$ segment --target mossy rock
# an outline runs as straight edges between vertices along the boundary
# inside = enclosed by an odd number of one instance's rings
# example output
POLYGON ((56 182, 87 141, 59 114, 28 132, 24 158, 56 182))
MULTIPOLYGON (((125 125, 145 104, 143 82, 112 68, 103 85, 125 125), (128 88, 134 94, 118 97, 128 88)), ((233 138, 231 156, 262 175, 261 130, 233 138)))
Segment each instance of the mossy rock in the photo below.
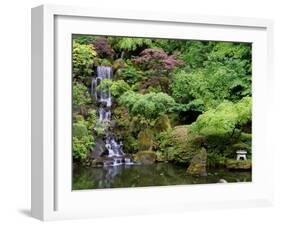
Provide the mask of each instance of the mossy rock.
POLYGON ((161 151, 156 151, 156 161, 159 162, 163 162, 167 161, 167 158, 164 153, 160 152, 161 151))
POLYGON ((84 136, 87 136, 88 135, 88 131, 86 125, 78 123, 74 123, 73 126, 73 136, 76 137, 80 138, 84 136))
POLYGON ((251 170, 252 166, 252 164, 251 160, 235 160, 229 159, 227 160, 226 161, 226 168, 232 170, 251 170))
POLYGON ((155 162, 157 158, 157 156, 155 152, 150 150, 146 150, 148 151, 141 151, 137 152, 134 156, 134 161, 138 163, 145 164, 151 164, 155 163, 155 162))
POLYGON ((191 175, 192 176, 207 176, 206 170, 207 154, 206 150, 205 148, 201 148, 195 156, 193 157, 189 166, 187 169, 187 174, 191 175))
POLYGON ((113 67, 114 71, 115 71, 119 69, 124 67, 125 65, 125 63, 123 59, 118 59, 113 62, 113 67))
POLYGON ((173 139, 178 140, 185 140, 187 137, 188 130, 186 125, 180 125, 182 126, 177 126, 173 128, 172 135, 173 139))
POLYGON ((153 146, 153 142, 154 138, 152 130, 147 128, 148 129, 145 129, 139 132, 138 136, 139 150, 139 151, 150 150, 151 150, 153 146))
POLYGON ((169 118, 167 115, 163 115, 161 116, 160 116, 158 120, 156 122, 155 126, 155 130, 158 132, 162 132, 166 130, 171 129, 171 126, 169 118))

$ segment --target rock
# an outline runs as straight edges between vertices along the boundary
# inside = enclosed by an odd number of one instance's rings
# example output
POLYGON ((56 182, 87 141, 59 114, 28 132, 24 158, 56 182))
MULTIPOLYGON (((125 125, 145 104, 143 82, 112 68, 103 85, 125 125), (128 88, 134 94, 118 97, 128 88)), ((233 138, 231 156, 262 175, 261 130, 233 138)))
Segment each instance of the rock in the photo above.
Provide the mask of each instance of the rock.
POLYGON ((152 164, 156 161, 157 157, 155 152, 150 150, 146 150, 148 151, 141 151, 137 152, 134 156, 134 161, 138 162, 136 163, 147 164, 152 164))
POLYGON ((153 144, 153 137, 154 139, 153 133, 150 129, 146 128, 148 129, 145 129, 139 132, 138 137, 139 147, 139 151, 150 150, 152 150, 153 144))
POLYGON ((94 167, 103 167, 104 165, 103 161, 104 159, 100 157, 100 158, 95 159, 91 161, 91 166, 94 167))
POLYGON ((171 129, 171 126, 169 118, 167 115, 163 115, 161 116, 160 116, 158 120, 157 120, 154 128, 155 128, 157 132, 162 132, 166 130, 171 129))
POLYGON ((251 170, 252 166, 251 160, 236 160, 228 159, 226 162, 226 168, 232 170, 251 170))
POLYGON ((114 61, 112 67, 113 65, 113 70, 116 71, 119 69, 124 67, 125 65, 125 61, 122 59, 118 59, 114 61))
POLYGON ((195 149, 191 142, 188 142, 188 129, 187 125, 181 125, 173 128, 173 129, 170 136, 167 141, 165 141, 168 147, 167 147, 166 151, 168 160, 171 161, 182 164, 189 164, 194 156, 197 152, 198 148, 195 149))
POLYGON ((224 179, 219 179, 218 183, 229 183, 224 179))
POLYGON ((103 155, 101 154, 106 154, 107 149, 106 149, 104 141, 102 138, 97 137, 95 141, 95 144, 93 149, 91 153, 91 158, 94 159, 98 158, 99 157, 103 155))
POLYGON ((95 167, 111 166, 124 165, 132 165, 133 163, 132 159, 130 155, 123 155, 125 156, 114 157, 102 156, 95 159, 91 161, 90 166, 95 167))
POLYGON ((187 172, 189 175, 196 176, 207 176, 206 169, 207 153, 205 148, 201 148, 198 152, 192 159, 190 164, 187 170, 187 172))
POLYGON ((159 162, 163 162, 167 161, 167 157, 164 155, 165 154, 159 151, 156 151, 156 161, 159 162))
POLYGON ((177 126, 173 128, 172 135, 172 136, 175 141, 179 140, 181 141, 186 139, 187 137, 187 126, 185 125, 180 125, 182 126, 177 126))

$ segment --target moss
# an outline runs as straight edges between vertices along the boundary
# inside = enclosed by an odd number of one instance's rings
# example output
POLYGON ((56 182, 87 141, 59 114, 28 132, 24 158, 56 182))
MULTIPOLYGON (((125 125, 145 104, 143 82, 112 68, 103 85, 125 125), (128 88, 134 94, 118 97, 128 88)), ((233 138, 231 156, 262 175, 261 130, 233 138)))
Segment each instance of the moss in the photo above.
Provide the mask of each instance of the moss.
POLYGON ((154 139, 153 133, 151 129, 145 128, 147 129, 145 129, 141 131, 140 132, 138 136, 139 147, 139 151, 147 150, 151 150, 153 146, 153 137, 154 139))
POLYGON ((73 126, 73 136, 78 138, 82 138, 83 136, 87 136, 88 134, 87 128, 86 125, 78 123, 74 123, 73 126))
POLYGON ((167 161, 167 158, 164 153, 160 152, 161 151, 156 151, 156 161, 160 162, 164 162, 167 161))
POLYGON ((252 168, 252 164, 251 160, 235 160, 229 159, 227 160, 226 161, 226 168, 234 170, 250 170, 252 168))
POLYGON ((194 176, 207 176, 206 169, 207 153, 205 148, 201 148, 194 157, 193 157, 189 166, 187 169, 187 174, 194 176))
POLYGON ((113 67, 114 71, 118 71, 117 70, 124 67, 125 65, 125 63, 123 59, 118 59, 113 62, 113 67))
POLYGON ((142 164, 151 164, 155 162, 157 158, 157 156, 155 152, 150 150, 145 150, 147 151, 141 151, 137 152, 134 156, 134 161, 135 161, 142 164))
POLYGON ((171 129, 170 121, 168 116, 166 115, 161 115, 158 119, 155 124, 155 129, 157 132, 161 132, 166 130, 171 129))

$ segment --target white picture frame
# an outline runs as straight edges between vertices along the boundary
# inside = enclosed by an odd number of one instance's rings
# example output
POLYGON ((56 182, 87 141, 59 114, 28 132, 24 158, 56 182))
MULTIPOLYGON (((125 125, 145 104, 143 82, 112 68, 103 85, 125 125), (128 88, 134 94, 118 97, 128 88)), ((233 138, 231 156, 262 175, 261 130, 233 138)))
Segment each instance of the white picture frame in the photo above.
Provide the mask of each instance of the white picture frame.
POLYGON ((32 9, 32 178, 32 193, 31 212, 33 217, 43 220, 49 220, 137 214, 183 211, 201 209, 258 206, 271 205, 273 200, 273 181, 269 176, 272 170, 273 154, 267 141, 267 108, 269 104, 265 99, 271 95, 272 79, 273 24, 271 20, 247 18, 213 16, 187 15, 167 13, 139 12, 124 12, 107 9, 107 11, 80 7, 49 5, 44 5, 32 9), (71 184, 71 109, 71 49, 71 33, 130 36, 174 38, 249 42, 253 42, 253 177, 253 182, 249 183, 189 185, 160 187, 109 189, 85 191, 71 191, 71 184), (108 201, 120 204, 118 206, 108 205, 108 201))

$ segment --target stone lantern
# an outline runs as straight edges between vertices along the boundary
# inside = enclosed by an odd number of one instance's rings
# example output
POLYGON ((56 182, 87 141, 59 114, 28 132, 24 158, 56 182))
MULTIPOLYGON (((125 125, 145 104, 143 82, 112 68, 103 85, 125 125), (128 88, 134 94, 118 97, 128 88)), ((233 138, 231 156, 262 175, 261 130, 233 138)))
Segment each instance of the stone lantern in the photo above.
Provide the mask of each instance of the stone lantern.
POLYGON ((236 161, 237 160, 246 160, 247 158, 246 157, 247 151, 243 150, 238 150, 236 151, 237 157, 236 161))

